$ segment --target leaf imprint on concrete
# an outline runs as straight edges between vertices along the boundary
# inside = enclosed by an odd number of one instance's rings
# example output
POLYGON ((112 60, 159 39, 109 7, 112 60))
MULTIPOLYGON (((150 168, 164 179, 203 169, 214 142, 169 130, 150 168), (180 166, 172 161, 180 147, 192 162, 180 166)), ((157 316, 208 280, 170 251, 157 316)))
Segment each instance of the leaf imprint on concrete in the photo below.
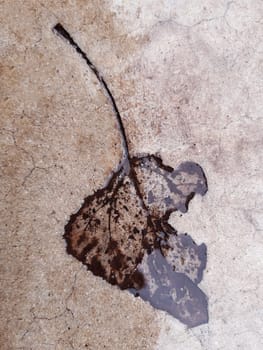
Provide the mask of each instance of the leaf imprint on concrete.
POLYGON ((190 236, 185 234, 179 234, 168 222, 170 214, 175 211, 186 212, 190 201, 197 194, 204 195, 207 191, 207 180, 201 167, 193 162, 184 162, 176 169, 163 164, 162 159, 154 155, 131 156, 122 120, 114 98, 104 79, 94 65, 65 29, 59 23, 53 28, 54 32, 64 38, 86 62, 99 81, 112 106, 117 119, 122 140, 123 157, 116 171, 112 174, 105 187, 88 196, 77 213, 73 214, 65 227, 64 237, 67 244, 67 252, 85 264, 94 275, 101 277, 113 285, 118 285, 121 289, 125 289, 147 301, 154 307, 166 311, 185 324, 192 327, 208 322, 208 309, 207 298, 198 286, 206 266, 206 244, 196 245, 190 236))

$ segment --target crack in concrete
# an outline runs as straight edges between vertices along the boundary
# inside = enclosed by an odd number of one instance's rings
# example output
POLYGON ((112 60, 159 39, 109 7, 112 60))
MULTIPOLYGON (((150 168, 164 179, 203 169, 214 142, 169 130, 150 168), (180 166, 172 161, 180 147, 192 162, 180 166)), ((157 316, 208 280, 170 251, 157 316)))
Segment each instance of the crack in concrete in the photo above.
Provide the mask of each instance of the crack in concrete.
MULTIPOLYGON (((53 168, 57 168, 57 164, 51 165, 47 167, 43 167, 36 165, 36 162, 32 154, 29 152, 24 148, 18 144, 16 136, 16 132, 17 131, 4 128, 2 130, 10 134, 13 140, 13 141, 15 148, 16 148, 22 152, 27 155, 27 156, 30 160, 32 164, 32 167, 28 169, 30 170, 28 172, 23 178, 21 185, 23 187, 25 186, 27 182, 36 170, 44 171, 47 175, 48 174, 48 170, 53 168)), ((8 196, 8 193, 6 193, 5 196, 8 196)))
MULTIPOLYGON (((49 317, 48 316, 38 315, 37 314, 33 307, 29 310, 33 317, 24 333, 22 335, 20 339, 20 340, 24 340, 25 337, 31 332, 31 328, 36 321, 42 320, 46 321, 50 321, 63 317, 66 313, 70 313, 71 317, 75 320, 75 316, 73 310, 68 306, 68 302, 71 297, 73 294, 76 286, 77 278, 78 274, 83 270, 83 266, 81 266, 81 268, 77 271, 76 271, 74 275, 71 289, 65 299, 65 306, 64 310, 57 314, 49 317)), ((66 329, 65 332, 67 331, 66 329)))
POLYGON ((204 23, 211 22, 218 20, 223 19, 226 21, 226 17, 231 5, 235 3, 235 1, 228 1, 226 4, 226 6, 222 15, 208 18, 204 18, 190 25, 181 23, 171 18, 167 20, 162 20, 155 23, 150 29, 151 32, 157 26, 171 23, 176 25, 180 27, 191 29, 200 25, 204 23))

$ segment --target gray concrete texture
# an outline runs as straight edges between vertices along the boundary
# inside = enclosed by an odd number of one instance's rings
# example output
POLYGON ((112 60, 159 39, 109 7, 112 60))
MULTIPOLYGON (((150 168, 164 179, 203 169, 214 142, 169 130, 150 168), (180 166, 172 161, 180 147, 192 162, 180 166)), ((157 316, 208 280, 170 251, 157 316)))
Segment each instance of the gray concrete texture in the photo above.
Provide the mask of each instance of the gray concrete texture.
POLYGON ((259 0, 223 1, 208 0, 192 1, 173 0, 128 2, 119 0, 77 1, 11 1, 0 1, 1 103, 1 215, 0 348, 4 350, 17 349, 65 350, 70 349, 154 349, 263 350, 263 236, 262 207, 263 174, 262 140, 263 2, 259 0), (95 78, 71 47, 52 33, 52 26, 61 21, 93 60, 111 87, 123 118, 132 154, 151 153, 160 155, 165 163, 175 167, 183 161, 190 160, 201 164, 207 176, 209 187, 207 196, 194 198, 187 213, 183 217, 173 213, 169 221, 181 232, 189 232, 198 244, 205 242, 208 250, 207 268, 200 286, 208 297, 210 323, 190 329, 172 317, 95 276, 65 251, 64 228, 71 214, 78 210, 84 198, 101 188, 121 157, 120 137, 112 108, 95 78))

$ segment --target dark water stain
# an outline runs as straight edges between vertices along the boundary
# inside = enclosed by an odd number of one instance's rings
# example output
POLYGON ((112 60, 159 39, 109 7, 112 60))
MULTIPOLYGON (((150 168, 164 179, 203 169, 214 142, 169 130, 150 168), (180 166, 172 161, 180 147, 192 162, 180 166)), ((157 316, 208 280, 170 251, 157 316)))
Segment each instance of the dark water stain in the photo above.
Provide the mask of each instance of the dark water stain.
POLYGON ((189 235, 178 235, 177 231, 168 223, 170 214, 175 211, 187 212, 189 203, 197 193, 203 196, 207 191, 207 180, 201 167, 193 162, 184 162, 176 169, 162 163, 162 159, 154 155, 148 155, 131 157, 125 132, 121 117, 112 94, 105 81, 97 69, 65 29, 58 23, 54 28, 55 32, 60 35, 70 43, 87 63, 100 82, 111 103, 117 119, 122 139, 123 157, 116 171, 113 172, 104 188, 98 190, 93 194, 87 197, 78 212, 72 215, 65 229, 64 237, 67 244, 67 252, 75 257, 88 267, 93 274, 101 277, 113 285, 117 285, 122 289, 127 289, 136 296, 140 296, 144 300, 149 301, 153 307, 166 311, 190 327, 196 326, 208 322, 208 305, 206 295, 199 289, 198 284, 201 280, 206 266, 207 250, 205 244, 197 245, 189 235))

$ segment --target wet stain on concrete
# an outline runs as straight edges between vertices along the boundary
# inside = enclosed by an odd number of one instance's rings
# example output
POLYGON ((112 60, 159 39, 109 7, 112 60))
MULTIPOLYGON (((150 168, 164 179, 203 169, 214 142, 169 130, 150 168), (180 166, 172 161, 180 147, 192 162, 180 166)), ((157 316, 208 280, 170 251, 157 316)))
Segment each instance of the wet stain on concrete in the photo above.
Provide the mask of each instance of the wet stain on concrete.
POLYGON ((113 285, 117 285, 122 289, 127 289, 136 296, 140 296, 144 300, 149 301, 153 307, 166 311, 190 327, 196 326, 208 322, 208 307, 206 295, 199 289, 198 284, 201 280, 206 264, 206 248, 204 244, 197 246, 189 235, 178 235, 177 231, 168 223, 170 214, 175 211, 187 212, 189 203, 196 194, 204 195, 207 191, 207 180, 202 168, 194 162, 184 162, 176 169, 163 164, 161 157, 149 154, 133 157, 130 154, 126 134, 118 108, 112 94, 105 81, 97 69, 61 24, 57 24, 54 28, 54 32, 64 38, 77 51, 97 77, 110 101, 117 119, 122 140, 123 157, 117 169, 112 173, 105 186, 86 198, 78 212, 72 215, 65 229, 64 237, 67 244, 67 252, 75 257, 88 267, 93 274, 101 277, 113 285))

